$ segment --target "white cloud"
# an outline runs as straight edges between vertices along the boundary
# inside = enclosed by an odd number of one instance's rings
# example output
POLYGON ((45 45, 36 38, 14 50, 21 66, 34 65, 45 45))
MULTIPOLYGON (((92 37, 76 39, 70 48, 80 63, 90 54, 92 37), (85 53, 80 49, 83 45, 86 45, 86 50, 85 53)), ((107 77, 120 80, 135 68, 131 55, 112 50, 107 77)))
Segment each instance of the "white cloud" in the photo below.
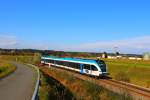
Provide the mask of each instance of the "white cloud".
POLYGON ((119 47, 134 48, 147 48, 150 44, 150 36, 146 36, 148 37, 141 37, 133 38, 122 40, 108 41, 103 41, 95 43, 91 43, 82 45, 82 48, 92 48, 90 47, 95 48, 99 47, 106 48, 115 47, 119 47))
POLYGON ((50 49, 57 50, 74 51, 82 51, 99 52, 104 52, 102 51, 110 52, 114 52, 115 50, 114 46, 119 48, 117 50, 122 53, 141 53, 145 52, 150 51, 150 36, 137 37, 133 38, 118 40, 104 41, 100 41, 93 43, 88 43, 76 45, 69 45, 61 43, 57 44, 53 43, 46 43, 45 41, 35 42, 29 43, 31 42, 23 41, 25 42, 21 41, 23 40, 19 41, 15 38, 17 37, 11 36, 1 36, 0 34, 0 48, 24 48, 41 49, 50 49))
POLYGON ((138 37, 126 39, 121 40, 105 41, 101 41, 94 43, 90 43, 82 44, 75 46, 70 46, 69 48, 65 48, 67 49, 79 51, 94 51, 98 52, 102 51, 101 52, 105 51, 109 52, 113 52, 115 51, 115 47, 116 47, 119 49, 117 50, 123 53, 142 53, 146 51, 150 51, 150 36, 145 36, 143 37, 138 37))
POLYGON ((8 36, 0 35, 0 47, 2 47, 14 45, 17 43, 16 38, 17 37, 12 36, 8 36))

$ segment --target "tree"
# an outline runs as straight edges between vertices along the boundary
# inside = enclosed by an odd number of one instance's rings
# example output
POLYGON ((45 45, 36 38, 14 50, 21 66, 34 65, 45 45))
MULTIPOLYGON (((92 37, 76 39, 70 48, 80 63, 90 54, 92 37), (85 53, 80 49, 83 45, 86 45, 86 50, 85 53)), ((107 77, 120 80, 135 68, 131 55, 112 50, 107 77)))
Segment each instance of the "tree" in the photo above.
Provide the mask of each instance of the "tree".
POLYGON ((118 52, 116 52, 116 55, 120 55, 120 53, 118 52))

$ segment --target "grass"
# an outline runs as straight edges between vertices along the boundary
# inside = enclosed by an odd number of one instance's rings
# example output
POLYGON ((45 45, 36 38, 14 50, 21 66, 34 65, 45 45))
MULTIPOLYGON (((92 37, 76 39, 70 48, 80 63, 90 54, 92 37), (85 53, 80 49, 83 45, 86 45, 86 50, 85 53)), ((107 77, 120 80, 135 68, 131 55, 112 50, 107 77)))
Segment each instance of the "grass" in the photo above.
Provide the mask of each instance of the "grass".
POLYGON ((1 62, 0 63, 0 78, 2 78, 8 75, 16 70, 16 66, 14 66, 14 65, 7 62, 3 62, 5 61, 1 62))
POLYGON ((12 61, 23 63, 37 64, 40 63, 40 56, 38 55, 33 56, 23 55, 15 56, 17 55, 2 55, 1 57, 0 55, 0 60, 3 59, 1 60, 12 61))
MULTIPOLYGON (((61 71, 61 72, 57 70, 53 69, 47 69, 43 68, 40 70, 45 71, 46 71, 50 77, 53 77, 53 79, 57 80, 66 88, 70 90, 73 95, 72 97, 74 98, 70 99, 69 100, 75 99, 80 100, 132 100, 132 99, 129 95, 125 94, 123 94, 121 95, 108 90, 98 85, 94 82, 84 81, 75 77, 71 74, 66 72, 61 71)), ((41 92, 42 93, 48 94, 49 93, 41 92)), ((64 100, 68 100, 69 99, 64 98, 64 100)), ((54 84, 51 85, 54 86, 54 84)), ((64 94, 66 94, 65 92, 64 94)))
POLYGON ((47 75, 43 73, 41 73, 41 84, 39 92, 39 100, 51 100, 49 99, 54 100, 71 100, 75 99, 75 98, 71 92, 60 83, 60 82, 53 78, 48 76, 49 75, 47 75))
POLYGON ((9 55, 8 55, 1 56, 1 59, 11 61, 15 61, 25 63, 33 63, 33 58, 35 57, 31 56, 21 56, 23 55, 17 56, 9 55))
MULTIPOLYGON (((131 83, 145 87, 150 88, 150 61, 145 61, 129 60, 110 60, 106 59, 108 60, 105 59, 106 63, 108 66, 109 72, 111 77, 115 79, 120 80, 119 76, 120 77, 126 77, 126 80, 131 83)), ((124 81, 123 79, 122 81, 124 81)))

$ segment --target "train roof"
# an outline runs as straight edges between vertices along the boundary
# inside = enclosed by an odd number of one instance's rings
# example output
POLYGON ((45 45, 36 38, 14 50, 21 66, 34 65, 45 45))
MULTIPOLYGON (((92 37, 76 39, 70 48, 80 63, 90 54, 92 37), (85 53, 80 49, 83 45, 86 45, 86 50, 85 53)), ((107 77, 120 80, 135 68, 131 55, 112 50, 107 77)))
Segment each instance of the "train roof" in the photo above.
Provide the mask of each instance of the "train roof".
POLYGON ((96 60, 87 59, 75 58, 60 58, 52 56, 43 56, 43 58, 52 59, 66 61, 75 62, 80 63, 84 63, 93 64, 97 64, 96 60))

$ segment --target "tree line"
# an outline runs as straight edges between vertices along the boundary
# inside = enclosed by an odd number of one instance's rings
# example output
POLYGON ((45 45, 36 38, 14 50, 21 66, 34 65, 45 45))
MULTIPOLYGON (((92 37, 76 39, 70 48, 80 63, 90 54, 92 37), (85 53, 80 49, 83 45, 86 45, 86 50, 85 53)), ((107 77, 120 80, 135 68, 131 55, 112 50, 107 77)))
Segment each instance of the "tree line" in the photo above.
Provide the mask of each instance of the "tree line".
POLYGON ((48 50, 44 50, 30 49, 0 49, 0 55, 25 55, 34 56, 35 53, 40 53, 42 55, 49 55, 63 57, 94 57, 101 56, 102 53, 98 53, 88 52, 68 52, 62 51, 48 50))

